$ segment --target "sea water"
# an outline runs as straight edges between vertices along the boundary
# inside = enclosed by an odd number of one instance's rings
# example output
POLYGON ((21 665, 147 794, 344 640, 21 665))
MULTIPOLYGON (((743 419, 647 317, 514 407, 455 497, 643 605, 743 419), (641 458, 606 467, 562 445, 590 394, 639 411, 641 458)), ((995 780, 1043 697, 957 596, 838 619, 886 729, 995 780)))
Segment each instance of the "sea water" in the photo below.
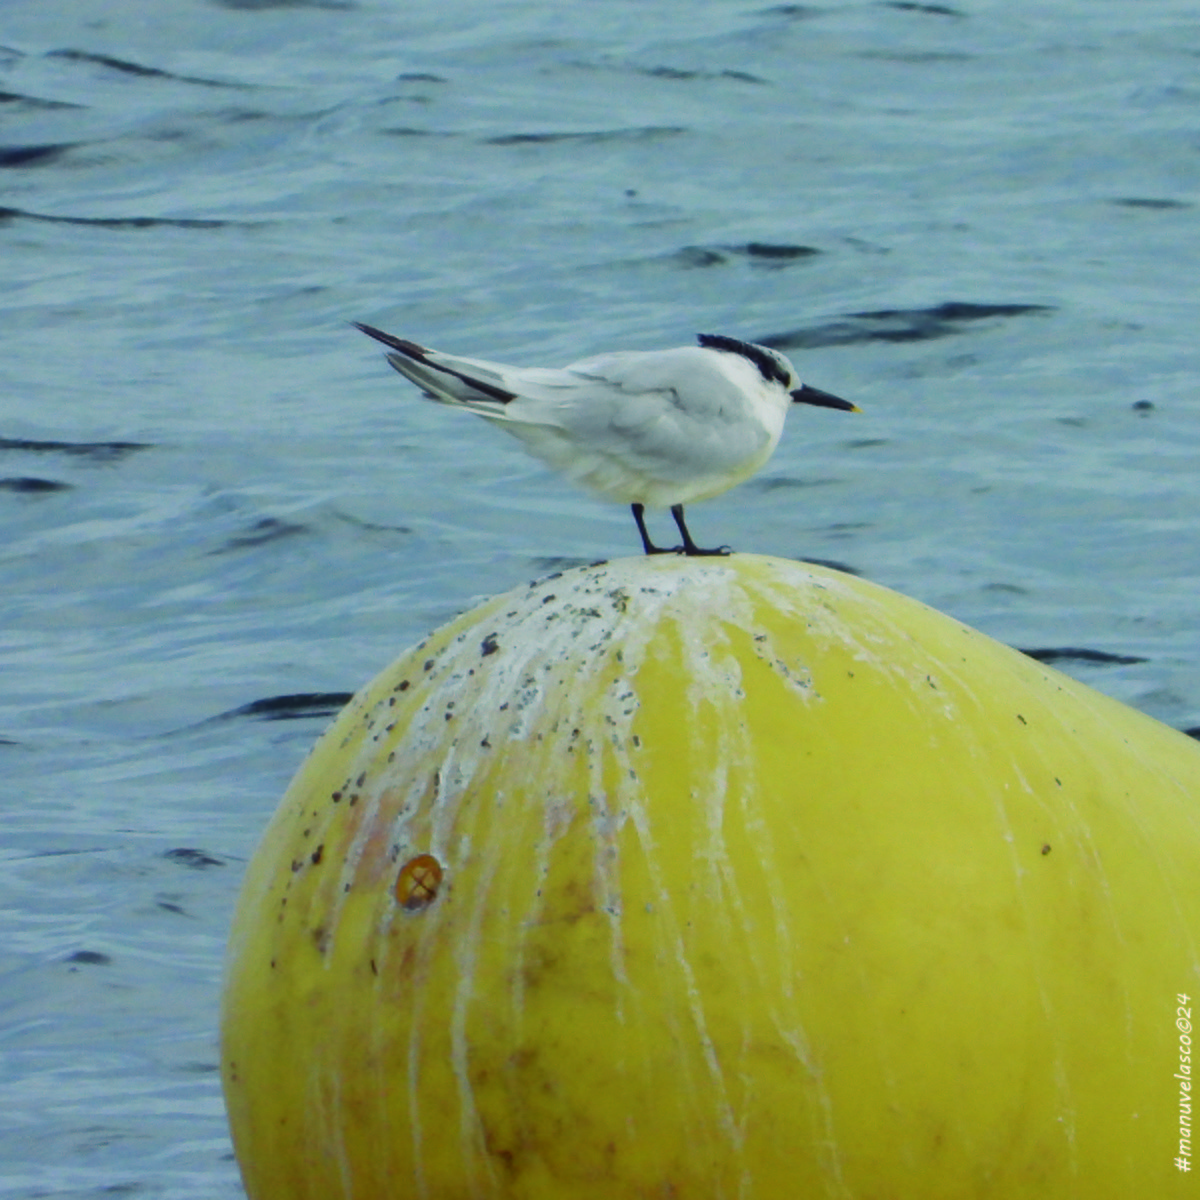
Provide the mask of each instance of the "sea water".
POLYGON ((566 566, 639 551, 630 514, 572 490, 487 424, 424 402, 349 323, 361 319, 454 354, 555 366, 604 350, 670 347, 707 331, 771 343, 791 354, 804 380, 858 402, 861 416, 798 408, 771 463, 749 484, 688 512, 699 542, 835 563, 927 602, 1180 728, 1200 726, 1200 395, 1200 20, 1183 0, 791 4, 353 0, 6 0, 0 8, 0 1050, 0 1196, 240 1196, 219 1090, 216 1018, 225 935, 243 868, 288 780, 339 702, 426 632, 478 599, 566 566))

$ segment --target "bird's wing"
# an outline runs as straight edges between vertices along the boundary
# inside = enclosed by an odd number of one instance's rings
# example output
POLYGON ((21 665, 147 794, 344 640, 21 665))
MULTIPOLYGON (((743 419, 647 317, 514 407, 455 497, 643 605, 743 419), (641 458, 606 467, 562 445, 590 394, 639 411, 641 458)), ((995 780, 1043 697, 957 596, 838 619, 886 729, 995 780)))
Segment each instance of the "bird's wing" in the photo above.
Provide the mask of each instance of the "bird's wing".
POLYGON ((601 383, 606 391, 611 392, 617 405, 633 404, 641 397, 664 400, 686 415, 698 419, 715 419, 743 414, 745 406, 744 395, 713 354, 698 347, 687 346, 660 352, 634 352, 603 355, 573 363, 566 371, 601 383))
POLYGON ((675 411, 684 419, 719 420, 724 412, 736 417, 744 411, 744 399, 725 374, 713 368, 711 355, 694 346, 656 353, 632 352, 596 356, 562 369, 517 367, 438 352, 361 323, 357 327, 389 348, 388 363, 435 400, 463 406, 498 421, 555 426, 565 431, 598 434, 609 427, 624 437, 675 411))
MULTIPOLYGON (((522 433, 520 424, 558 431, 575 448, 619 460, 647 476, 684 481, 711 474, 718 474, 774 445, 777 436, 750 417, 744 392, 726 373, 712 368, 711 355, 698 348, 686 347, 664 352, 611 354, 581 361, 561 371, 515 370, 506 378, 520 395, 497 419, 545 458, 550 456, 534 444, 542 438, 522 433)), ((552 463, 570 474, 578 474, 562 461, 552 463)))
POLYGON ((782 411, 774 429, 757 420, 744 391, 709 352, 694 346, 659 352, 616 353, 583 360, 563 369, 523 368, 440 353, 360 324, 362 331, 387 345, 389 363, 436 401, 469 410, 506 429, 542 460, 582 484, 616 499, 672 503, 714 494, 751 473, 771 453, 782 426, 782 411))

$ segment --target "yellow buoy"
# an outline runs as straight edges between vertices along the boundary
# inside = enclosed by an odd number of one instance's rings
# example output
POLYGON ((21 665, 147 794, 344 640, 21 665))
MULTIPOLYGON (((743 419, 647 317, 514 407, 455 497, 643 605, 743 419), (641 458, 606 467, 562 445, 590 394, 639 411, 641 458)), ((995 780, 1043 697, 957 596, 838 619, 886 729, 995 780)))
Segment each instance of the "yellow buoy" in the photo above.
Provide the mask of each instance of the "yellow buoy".
POLYGON ((860 580, 808 565, 743 555, 721 560, 642 558, 577 569, 490 600, 437 632, 365 687, 319 742, 291 785, 249 867, 232 934, 223 1013, 223 1078, 237 1154, 250 1200, 734 1198, 748 1200, 1168 1197, 1183 1149, 1181 1097, 1190 1097, 1190 1032, 1175 1024, 1200 986, 1200 748, 1188 738, 911 600, 860 580))

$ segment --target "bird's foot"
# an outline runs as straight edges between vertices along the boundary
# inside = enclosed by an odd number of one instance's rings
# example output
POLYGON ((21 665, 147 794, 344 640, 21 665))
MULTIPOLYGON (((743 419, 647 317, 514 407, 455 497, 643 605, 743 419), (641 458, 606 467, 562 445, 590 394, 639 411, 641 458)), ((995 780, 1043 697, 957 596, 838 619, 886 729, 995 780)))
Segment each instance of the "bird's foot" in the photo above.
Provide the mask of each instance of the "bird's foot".
POLYGON ((730 546, 722 546, 714 548, 702 548, 694 542, 684 520, 682 505, 671 506, 671 511, 683 540, 681 545, 669 548, 656 546, 650 539, 644 520, 644 504, 634 502, 631 507, 646 555, 673 554, 687 556, 723 557, 732 554, 730 546))
POLYGON ((649 543, 645 548, 645 554, 650 555, 662 555, 671 554, 689 557, 722 557, 729 556, 732 552, 731 547, 725 545, 714 548, 704 548, 693 543, 671 547, 661 547, 649 543))

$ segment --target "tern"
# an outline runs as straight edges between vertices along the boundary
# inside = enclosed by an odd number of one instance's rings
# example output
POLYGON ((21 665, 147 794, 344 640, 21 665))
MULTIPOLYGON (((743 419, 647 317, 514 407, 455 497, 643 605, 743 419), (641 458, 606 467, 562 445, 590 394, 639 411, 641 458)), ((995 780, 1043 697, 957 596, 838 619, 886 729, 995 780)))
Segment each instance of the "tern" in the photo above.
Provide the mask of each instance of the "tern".
POLYGON ((730 548, 703 549, 695 543, 684 520, 684 504, 716 496, 754 475, 768 460, 779 442, 788 408, 797 403, 857 412, 857 405, 800 381, 791 362, 774 349, 725 336, 700 334, 696 344, 657 351, 614 352, 584 359, 562 368, 519 367, 442 353, 357 321, 355 327, 389 348, 388 363, 435 401, 475 413, 519 439, 531 453, 573 481, 609 499, 630 505, 646 554, 725 555, 730 548), (656 547, 646 530, 645 508, 669 508, 682 538, 681 547, 656 547))

